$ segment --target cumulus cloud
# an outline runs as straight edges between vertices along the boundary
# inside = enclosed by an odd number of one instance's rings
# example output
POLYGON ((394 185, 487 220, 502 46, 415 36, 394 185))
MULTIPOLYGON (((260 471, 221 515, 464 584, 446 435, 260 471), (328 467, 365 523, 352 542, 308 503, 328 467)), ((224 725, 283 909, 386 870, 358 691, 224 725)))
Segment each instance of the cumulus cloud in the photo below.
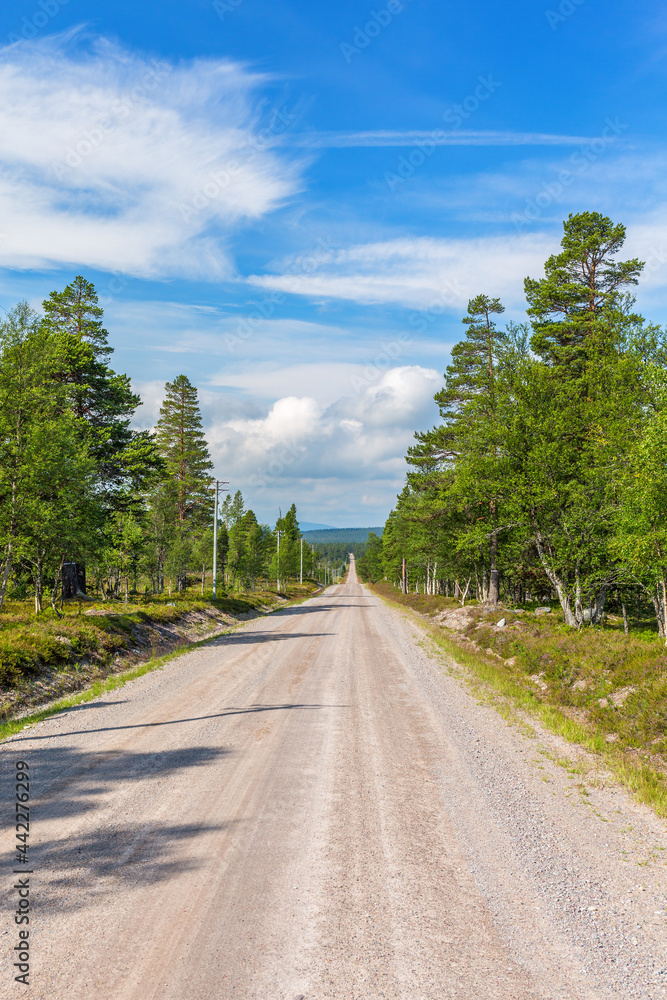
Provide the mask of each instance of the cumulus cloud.
POLYGON ((290 124, 290 112, 275 107, 260 114, 258 90, 267 80, 240 65, 223 60, 201 59, 179 64, 150 60, 101 40, 82 53, 80 40, 70 35, 4 47, 0 52, 0 87, 4 96, 0 109, 0 264, 33 268, 76 263, 145 277, 181 274, 217 280, 234 272, 220 235, 243 221, 258 219, 275 209, 299 188, 298 166, 274 147, 290 124))
MULTIPOLYGON (((297 500, 303 519, 324 517, 331 523, 382 524, 402 485, 406 469, 404 458, 416 429, 431 425, 437 413, 432 397, 442 384, 439 372, 417 365, 403 365, 379 373, 359 366, 345 393, 324 406, 321 399, 306 395, 284 395, 268 405, 252 398, 230 396, 220 388, 205 386, 199 392, 205 432, 218 477, 229 481, 233 490, 239 489, 261 519, 271 521, 279 508, 297 500)), ((164 382, 153 380, 132 383, 145 401, 136 421, 138 427, 151 427, 157 420, 164 392, 164 382)))
POLYGON ((385 516, 401 483, 405 468, 404 457, 416 427, 430 424, 434 415, 433 395, 441 384, 441 377, 435 370, 412 365, 392 368, 372 381, 358 377, 356 392, 341 397, 328 406, 309 396, 288 396, 277 400, 259 417, 216 420, 207 427, 207 436, 217 468, 241 488, 245 495, 261 509, 272 502, 284 502, 288 495, 301 497, 315 509, 354 511, 364 504, 363 497, 382 497, 374 516, 385 516))

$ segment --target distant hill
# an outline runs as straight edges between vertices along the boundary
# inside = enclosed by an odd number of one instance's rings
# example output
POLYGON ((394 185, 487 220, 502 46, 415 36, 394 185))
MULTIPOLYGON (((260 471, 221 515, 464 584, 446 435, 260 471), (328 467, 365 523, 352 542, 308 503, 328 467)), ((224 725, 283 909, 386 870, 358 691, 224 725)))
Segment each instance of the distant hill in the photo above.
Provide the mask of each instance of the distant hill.
POLYGON ((335 526, 320 523, 304 521, 305 522, 300 522, 300 527, 302 532, 325 530, 335 530, 335 526))
POLYGON ((335 528, 303 531, 304 540, 312 544, 343 543, 357 542, 362 544, 366 542, 370 532, 373 532, 379 536, 383 534, 383 526, 378 527, 360 528, 335 528))

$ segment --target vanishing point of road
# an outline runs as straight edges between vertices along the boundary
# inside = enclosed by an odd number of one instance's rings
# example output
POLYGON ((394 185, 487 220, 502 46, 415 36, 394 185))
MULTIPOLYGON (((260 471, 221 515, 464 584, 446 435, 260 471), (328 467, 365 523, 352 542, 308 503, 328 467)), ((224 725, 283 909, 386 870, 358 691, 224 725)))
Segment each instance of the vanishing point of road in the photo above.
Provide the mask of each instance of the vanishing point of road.
POLYGON ((370 1000, 377 998, 477 1000, 667 998, 667 891, 664 825, 571 747, 520 720, 504 717, 431 642, 417 620, 385 605, 357 582, 353 562, 348 580, 301 604, 251 622, 109 694, 36 725, 3 742, 5 944, 0 996, 66 1000, 370 1000), (33 854, 30 987, 14 983, 10 954, 16 938, 12 895, 14 762, 27 759, 32 776, 31 835, 33 854))

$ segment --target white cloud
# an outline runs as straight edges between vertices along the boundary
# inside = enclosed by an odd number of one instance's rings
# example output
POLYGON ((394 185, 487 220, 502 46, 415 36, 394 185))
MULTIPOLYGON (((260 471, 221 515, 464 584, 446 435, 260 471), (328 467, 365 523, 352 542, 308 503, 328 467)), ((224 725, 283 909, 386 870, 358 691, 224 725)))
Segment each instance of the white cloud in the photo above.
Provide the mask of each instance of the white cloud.
POLYGON ((4 47, 0 52, 0 87, 4 96, 0 106, 0 263, 17 269, 76 264, 141 276, 187 275, 213 279, 231 275, 233 269, 218 233, 273 211, 299 188, 297 165, 275 151, 276 142, 289 123, 289 117, 258 116, 256 91, 266 80, 237 64, 213 59, 176 64, 150 61, 100 40, 90 52, 73 51, 76 39, 62 37, 4 47))
MULTIPOLYGON (((444 313, 461 314, 470 298, 482 291, 501 298, 511 314, 525 314, 524 277, 541 277, 544 261, 558 250, 562 232, 561 221, 567 214, 561 204, 553 202, 548 209, 549 219, 544 221, 541 231, 472 238, 409 237, 355 245, 333 252, 330 259, 308 275, 298 273, 290 258, 282 262, 282 272, 249 276, 249 282, 264 289, 311 297, 316 300, 345 300, 365 305, 385 304, 401 306, 428 313, 426 323, 444 313)), ((650 212, 636 210, 624 218, 602 204, 596 209, 626 224, 628 235, 620 259, 636 256, 647 263, 639 289, 655 292, 667 286, 667 208, 664 203, 655 205, 650 212)), ((416 319, 413 330, 425 329, 421 320, 416 319)))
POLYGON ((543 261, 555 250, 554 239, 544 234, 518 234, 514 236, 439 239, 430 237, 416 237, 364 244, 333 252, 331 259, 309 275, 290 273, 291 261, 285 261, 283 274, 255 275, 248 280, 263 288, 316 297, 344 299, 366 304, 392 303, 417 309, 441 308, 459 311, 466 306, 469 298, 483 290, 493 295, 501 295, 506 303, 512 305, 523 303, 523 280, 526 275, 538 276, 543 261))
MULTIPOLYGON (((251 420, 261 415, 265 410, 255 399, 236 396, 198 386, 198 396, 200 408, 205 426, 213 426, 218 423, 241 419, 251 420)), ((175 369, 163 379, 148 379, 132 378, 133 391, 140 395, 142 404, 138 409, 133 420, 133 426, 137 429, 154 429, 159 417, 159 411, 164 399, 166 381, 172 381, 179 372, 175 369)), ((196 385, 198 380, 191 378, 192 382, 196 385)))
MULTIPOLYGON (((409 165, 404 157, 395 160, 388 175, 392 182, 379 193, 385 200, 397 193, 415 220, 430 230, 432 217, 440 218, 445 236, 409 235, 349 244, 342 234, 339 245, 306 274, 294 256, 272 264, 269 273, 251 275, 248 281, 266 290, 307 296, 315 300, 345 300, 366 305, 386 304, 418 309, 441 308, 458 314, 471 296, 482 290, 500 296, 510 311, 525 311, 523 284, 525 276, 540 276, 545 259, 558 250, 563 221, 570 212, 596 210, 627 226, 627 241, 622 255, 636 255, 649 263, 639 289, 656 290, 667 285, 667 245, 664 238, 667 209, 666 156, 660 147, 629 148, 622 121, 603 139, 581 139, 581 149, 511 160, 491 171, 439 176, 409 165), (483 236, 458 235, 461 219, 467 224, 483 221, 483 236), (398 176, 400 160, 406 170, 398 176)), ((358 133, 390 143, 399 145, 410 133, 358 133)))
POLYGON ((436 128, 432 130, 387 130, 352 132, 323 132, 301 133, 294 136, 291 143, 306 148, 403 147, 423 145, 452 146, 567 146, 590 142, 590 138, 578 136, 529 132, 498 131, 444 130, 436 128))
POLYGON ((228 388, 235 388, 251 394, 256 397, 267 399, 291 395, 296 397, 306 389, 318 402, 319 406, 328 406, 342 395, 350 392, 361 371, 361 365, 344 362, 314 363, 303 363, 277 368, 275 362, 261 365, 254 365, 241 372, 233 373, 224 370, 210 379, 208 384, 228 388))
POLYGON ((144 380, 132 379, 132 387, 134 392, 139 394, 141 398, 141 405, 136 412, 133 422, 134 426, 139 429, 152 429, 158 421, 160 408, 164 399, 164 391, 165 381, 159 380, 144 380))
POLYGON ((374 381, 359 380, 358 391, 341 397, 324 409, 312 396, 288 396, 277 400, 261 417, 224 419, 213 422, 205 428, 216 467, 248 496, 249 503, 264 506, 276 497, 276 503, 287 496, 311 498, 316 493, 321 497, 325 492, 353 511, 363 495, 380 492, 384 497, 383 517, 388 512, 405 471, 404 455, 412 441, 415 428, 427 426, 435 416, 433 396, 441 384, 441 376, 434 370, 413 365, 392 368, 374 381))
MULTIPOLYGON (((279 345, 282 361, 299 360, 307 349, 310 358, 321 353, 327 361, 331 355, 331 344, 349 340, 349 350, 358 345, 358 332, 332 324, 319 323, 295 318, 272 318, 260 295, 255 296, 258 301, 237 301, 228 308, 187 302, 148 300, 126 300, 110 299, 102 282, 100 301, 104 307, 107 324, 122 341, 126 349, 142 350, 149 342, 152 349, 177 354, 201 354, 208 357, 221 356, 229 360, 252 358, 255 364, 265 361, 279 345), (137 331, 142 331, 141 340, 137 336, 137 331)), ((223 384, 215 376, 211 376, 215 384, 223 384)))

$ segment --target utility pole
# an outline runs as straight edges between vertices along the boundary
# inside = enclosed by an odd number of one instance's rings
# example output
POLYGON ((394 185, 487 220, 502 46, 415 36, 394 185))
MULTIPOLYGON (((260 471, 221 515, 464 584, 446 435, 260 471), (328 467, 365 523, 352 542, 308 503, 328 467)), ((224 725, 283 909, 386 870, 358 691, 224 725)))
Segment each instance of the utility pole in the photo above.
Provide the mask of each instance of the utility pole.
POLYGON ((213 599, 215 600, 217 596, 217 551, 218 529, 219 484, 216 479, 215 490, 214 519, 213 534, 213 577, 212 581, 213 599))
POLYGON ((277 534, 277 578, 276 588, 278 592, 280 589, 280 569, 279 565, 280 553, 280 532, 278 529, 277 534))
POLYGON ((300 584, 303 584, 303 537, 301 537, 300 542, 300 584))
POLYGON ((219 500, 220 486, 224 487, 228 485, 228 481, 221 481, 215 480, 214 524, 213 529, 213 578, 212 582, 213 596, 214 600, 217 596, 217 551, 218 529, 218 520, 219 500))

